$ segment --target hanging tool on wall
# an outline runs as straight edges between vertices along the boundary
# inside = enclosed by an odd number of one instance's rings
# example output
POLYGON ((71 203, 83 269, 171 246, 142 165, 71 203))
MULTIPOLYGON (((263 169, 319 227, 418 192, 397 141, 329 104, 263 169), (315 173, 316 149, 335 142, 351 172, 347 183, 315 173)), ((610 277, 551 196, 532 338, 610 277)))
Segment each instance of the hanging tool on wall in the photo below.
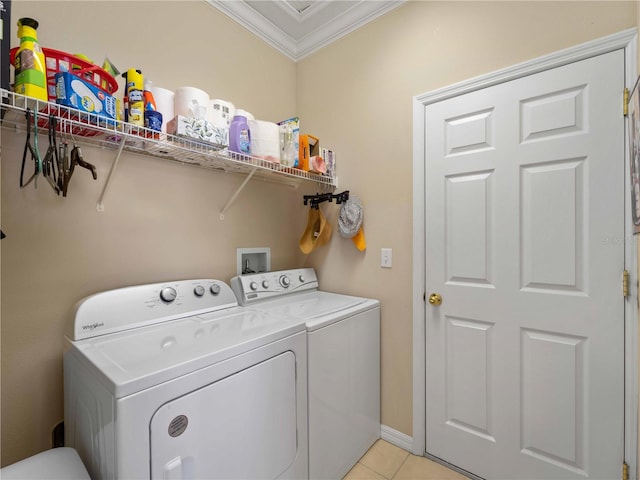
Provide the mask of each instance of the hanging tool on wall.
POLYGON ((58 190, 63 193, 63 197, 67 195, 64 189, 65 185, 65 179, 66 173, 69 169, 69 151, 67 142, 66 137, 63 137, 59 146, 58 159, 58 171, 59 173, 57 181, 58 190))
POLYGON ((20 175, 20 187, 24 188, 32 182, 37 186, 37 177, 41 172, 57 195, 67 196, 69 183, 75 169, 76 165, 90 171, 94 180, 97 180, 97 170, 95 166, 84 159, 81 150, 71 132, 69 132, 73 140, 73 147, 70 152, 66 136, 58 142, 58 132, 62 131, 65 125, 54 115, 49 116, 47 121, 41 118, 41 121, 47 124, 49 145, 45 156, 41 159, 38 143, 38 112, 27 109, 25 114, 26 118, 26 137, 20 175), (28 180, 24 181, 24 174, 29 152, 34 163, 34 172, 28 180), (33 124, 33 144, 31 140, 31 136, 32 122, 33 124))
POLYGON ((63 188, 62 193, 65 198, 67 195, 69 183, 75 169, 76 165, 91 171, 93 179, 97 181, 97 171, 94 165, 84 160, 81 149, 75 142, 75 138, 71 134, 74 144, 74 145, 70 153, 70 159, 64 160, 63 163, 68 166, 68 170, 65 166, 64 173, 63 188))
MULTIPOLYGON (((22 160, 20 176, 20 187, 23 188, 30 184, 33 181, 37 179, 37 177, 42 170, 42 161, 40 157, 40 153, 38 147, 38 129, 37 125, 38 121, 37 111, 33 111, 34 121, 34 142, 32 146, 31 141, 32 110, 28 108, 25 113, 26 119, 26 137, 22 160), (34 172, 26 182, 24 180, 24 173, 27 156, 28 151, 31 155, 31 159, 34 163, 34 172)), ((37 187, 37 180, 34 185, 37 187)))
POLYGON ((43 174, 58 196, 61 192, 58 185, 58 178, 60 175, 58 168, 59 163, 58 158, 58 150, 56 137, 57 119, 54 115, 49 116, 48 129, 49 146, 42 162, 43 174), (59 172, 56 174, 56 169, 59 172))

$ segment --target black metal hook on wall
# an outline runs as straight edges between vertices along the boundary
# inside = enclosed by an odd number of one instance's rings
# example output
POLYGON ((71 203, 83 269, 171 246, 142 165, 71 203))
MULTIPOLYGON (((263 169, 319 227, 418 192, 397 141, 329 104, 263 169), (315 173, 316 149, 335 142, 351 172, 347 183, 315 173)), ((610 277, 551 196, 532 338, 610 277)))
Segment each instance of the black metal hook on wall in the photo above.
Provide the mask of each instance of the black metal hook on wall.
POLYGON ((347 201, 349 198, 349 190, 336 194, 327 193, 327 194, 303 195, 304 205, 310 204, 311 208, 319 209, 319 204, 326 201, 332 202, 335 198, 337 205, 347 201))

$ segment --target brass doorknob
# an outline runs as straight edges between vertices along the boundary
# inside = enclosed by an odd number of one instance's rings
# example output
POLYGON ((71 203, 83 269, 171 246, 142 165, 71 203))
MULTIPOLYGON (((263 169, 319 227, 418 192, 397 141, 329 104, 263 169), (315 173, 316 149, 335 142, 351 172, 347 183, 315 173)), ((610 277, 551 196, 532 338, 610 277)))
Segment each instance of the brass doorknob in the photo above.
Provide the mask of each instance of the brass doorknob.
POLYGON ((436 293, 433 293, 430 295, 428 300, 430 304, 436 306, 441 304, 442 302, 442 298, 440 294, 436 293))

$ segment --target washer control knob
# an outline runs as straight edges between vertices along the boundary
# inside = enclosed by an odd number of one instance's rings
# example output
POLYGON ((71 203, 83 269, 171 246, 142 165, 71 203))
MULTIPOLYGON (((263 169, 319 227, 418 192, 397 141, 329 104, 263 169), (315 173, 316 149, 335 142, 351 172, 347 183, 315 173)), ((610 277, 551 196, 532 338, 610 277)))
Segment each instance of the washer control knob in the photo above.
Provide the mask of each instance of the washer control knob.
POLYGON ((269 282, 267 280, 263 280, 262 283, 262 287, 266 289, 269 287, 269 282))
POLYGON ((299 274, 299 281, 302 283, 306 282, 305 281, 305 277, 301 274, 300 276, 299 274))
POLYGON ((172 302, 176 299, 177 295, 177 291, 174 288, 170 287, 164 287, 160 292, 160 297, 163 301, 168 303, 172 302))
POLYGON ((205 292, 205 288, 201 285, 197 285, 194 289, 194 293, 197 297, 201 297, 203 296, 205 292))
POLYGON ((221 289, 219 285, 217 284, 212 284, 210 288, 210 292, 214 295, 218 295, 220 293, 221 289))
POLYGON ((258 285, 255 281, 254 281, 252 281, 249 286, 251 290, 255 291, 256 289, 257 291, 258 285))
POLYGON ((279 283, 280 283, 282 287, 287 288, 290 284, 290 280, 286 275, 282 275, 279 279, 279 283))

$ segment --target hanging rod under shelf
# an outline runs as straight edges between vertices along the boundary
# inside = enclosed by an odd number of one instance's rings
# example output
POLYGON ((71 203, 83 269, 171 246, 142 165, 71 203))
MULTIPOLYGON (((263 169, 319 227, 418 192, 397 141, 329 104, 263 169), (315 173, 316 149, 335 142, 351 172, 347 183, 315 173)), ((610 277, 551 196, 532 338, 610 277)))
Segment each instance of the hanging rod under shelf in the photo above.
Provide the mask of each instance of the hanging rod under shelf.
POLYGON ((114 161, 97 206, 99 212, 104 209, 103 201, 110 184, 121 153, 125 151, 199 167, 231 173, 247 175, 248 178, 222 209, 222 216, 250 178, 260 178, 270 181, 297 186, 304 182, 313 182, 322 187, 331 189, 337 186, 334 178, 301 170, 247 155, 236 154, 220 146, 191 139, 154 131, 115 120, 107 120, 100 116, 64 106, 27 97, 0 88, 3 127, 14 127, 19 130, 26 127, 24 113, 27 109, 37 109, 43 120, 52 115, 57 116, 59 129, 72 133, 76 140, 80 143, 118 150, 118 155, 114 161))

